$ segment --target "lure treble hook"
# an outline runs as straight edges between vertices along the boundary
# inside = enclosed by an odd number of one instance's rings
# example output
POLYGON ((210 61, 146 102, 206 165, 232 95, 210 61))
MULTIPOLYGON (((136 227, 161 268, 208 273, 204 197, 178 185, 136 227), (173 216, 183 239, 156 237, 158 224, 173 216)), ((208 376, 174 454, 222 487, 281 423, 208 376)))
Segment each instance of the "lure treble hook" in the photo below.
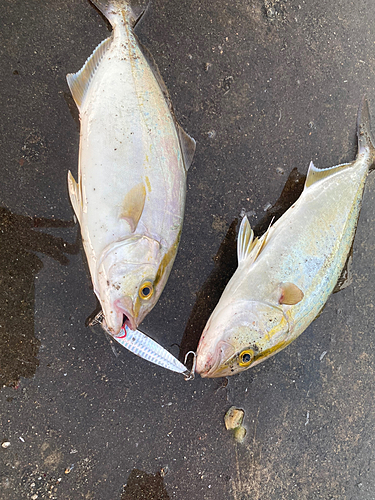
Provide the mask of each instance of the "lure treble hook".
POLYGON ((196 351, 189 351, 185 356, 184 364, 186 365, 187 360, 189 355, 192 354, 193 356, 193 362, 191 370, 189 374, 184 375, 185 381, 187 381, 194 380, 195 376, 196 360, 197 356, 195 352, 196 351))

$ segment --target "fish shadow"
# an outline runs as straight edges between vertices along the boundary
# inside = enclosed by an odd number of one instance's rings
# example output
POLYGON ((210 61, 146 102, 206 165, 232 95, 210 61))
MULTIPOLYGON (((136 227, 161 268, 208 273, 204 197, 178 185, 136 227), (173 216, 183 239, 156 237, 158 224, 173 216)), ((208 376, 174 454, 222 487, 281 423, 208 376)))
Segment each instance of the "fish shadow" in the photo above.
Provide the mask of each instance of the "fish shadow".
POLYGON ((76 224, 72 221, 65 221, 36 217, 31 217, 15 214, 5 207, 0 207, 0 230, 1 234, 0 259, 0 387, 5 386, 14 387, 18 385, 20 377, 30 377, 34 375, 39 362, 37 358, 40 342, 34 335, 35 285, 35 276, 43 268, 43 261, 33 252, 39 252, 52 258, 64 266, 70 262, 65 254, 76 254, 79 250, 78 233, 76 243, 70 244, 62 238, 38 231, 39 228, 71 228, 76 224))
MULTIPOLYGON (((237 232, 238 220, 236 217, 230 225, 217 253, 213 259, 215 266, 211 273, 197 294, 197 299, 194 305, 186 326, 180 345, 179 356, 180 361, 184 361, 186 354, 190 351, 196 351, 200 337, 209 318, 220 298, 227 284, 235 271, 237 267, 237 232)), ((299 197, 303 190, 306 178, 306 175, 299 173, 296 167, 291 172, 284 186, 280 196, 273 206, 269 208, 262 219, 253 229, 255 236, 260 236, 267 230, 269 226, 282 216, 299 197)))

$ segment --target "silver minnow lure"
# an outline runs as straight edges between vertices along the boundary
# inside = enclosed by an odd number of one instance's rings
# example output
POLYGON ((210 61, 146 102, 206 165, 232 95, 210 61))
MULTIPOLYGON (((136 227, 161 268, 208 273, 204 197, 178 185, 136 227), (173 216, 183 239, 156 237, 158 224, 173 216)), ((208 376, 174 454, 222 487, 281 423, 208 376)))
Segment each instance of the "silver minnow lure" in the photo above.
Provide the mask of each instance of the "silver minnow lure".
POLYGON ((140 331, 138 330, 131 330, 126 324, 120 331, 118 335, 113 336, 114 339, 124 347, 136 355, 150 362, 174 372, 180 373, 187 377, 190 375, 190 371, 176 358, 168 351, 152 339, 140 331))
POLYGON ((260 239, 255 238, 246 216, 242 221, 238 238, 238 267, 224 291, 203 332, 197 350, 197 371, 204 377, 228 376, 248 369, 283 349, 304 331, 320 312, 338 281, 347 260, 352 244, 358 219, 367 174, 374 164, 375 150, 370 128, 370 119, 367 103, 364 99, 358 118, 358 153, 355 161, 325 169, 317 169, 311 162, 303 192, 297 201, 260 239))

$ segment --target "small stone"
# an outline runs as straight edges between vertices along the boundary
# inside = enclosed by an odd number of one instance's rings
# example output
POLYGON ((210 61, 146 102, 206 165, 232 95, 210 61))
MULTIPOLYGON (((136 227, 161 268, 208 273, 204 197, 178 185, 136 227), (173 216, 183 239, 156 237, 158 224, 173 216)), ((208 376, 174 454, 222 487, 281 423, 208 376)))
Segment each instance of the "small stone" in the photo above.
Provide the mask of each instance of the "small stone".
POLYGON ((227 412, 225 415, 224 420, 225 425, 227 430, 232 429, 236 429, 236 428, 241 426, 244 416, 244 410, 236 408, 235 406, 232 406, 227 412))
POLYGON ((246 435, 246 431, 245 427, 241 426, 234 429, 234 437, 237 442, 242 443, 246 435))
POLYGON ((165 467, 161 468, 161 469, 160 473, 161 477, 165 477, 168 473, 169 472, 169 468, 167 464, 165 467))
POLYGON ((9 447, 10 447, 11 443, 8 441, 4 441, 6 442, 3 442, 1 446, 3 446, 1 447, 5 449, 9 447))

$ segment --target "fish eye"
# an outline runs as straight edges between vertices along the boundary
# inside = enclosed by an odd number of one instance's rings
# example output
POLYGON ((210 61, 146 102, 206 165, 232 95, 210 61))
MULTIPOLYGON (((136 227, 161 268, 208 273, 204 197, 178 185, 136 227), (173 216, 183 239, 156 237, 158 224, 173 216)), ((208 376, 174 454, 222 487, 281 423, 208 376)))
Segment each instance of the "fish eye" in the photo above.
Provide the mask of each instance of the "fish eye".
POLYGON ((239 356, 239 365, 245 367, 249 366, 251 363, 253 359, 254 353, 251 349, 249 349, 241 352, 239 356))
POLYGON ((139 290, 139 294, 140 298, 147 300, 148 299, 153 295, 153 285, 151 282, 147 281, 142 284, 139 290))

